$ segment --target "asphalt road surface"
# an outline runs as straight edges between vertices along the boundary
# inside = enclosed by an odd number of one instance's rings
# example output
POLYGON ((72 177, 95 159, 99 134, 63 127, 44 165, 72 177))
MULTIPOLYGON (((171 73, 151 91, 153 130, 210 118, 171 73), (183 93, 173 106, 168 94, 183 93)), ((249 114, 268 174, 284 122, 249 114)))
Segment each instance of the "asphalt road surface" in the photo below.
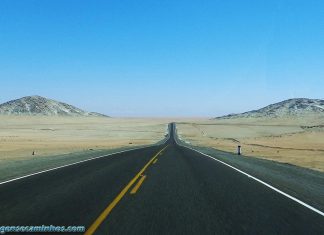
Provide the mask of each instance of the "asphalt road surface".
POLYGON ((121 153, 81 163, 25 178, 0 185, 0 226, 9 225, 58 225, 62 226, 77 225, 85 225, 87 234, 324 234, 324 216, 317 213, 223 164, 177 144, 174 138, 174 125, 170 124, 170 138, 165 144, 121 153))

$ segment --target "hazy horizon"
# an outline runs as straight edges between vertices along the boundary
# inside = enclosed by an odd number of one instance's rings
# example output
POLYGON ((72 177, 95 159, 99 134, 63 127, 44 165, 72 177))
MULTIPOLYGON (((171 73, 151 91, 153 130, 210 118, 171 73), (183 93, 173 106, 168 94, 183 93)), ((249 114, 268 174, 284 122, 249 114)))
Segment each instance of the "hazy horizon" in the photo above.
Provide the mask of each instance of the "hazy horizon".
POLYGON ((0 4, 0 72, 1 90, 0 103, 30 95, 38 95, 67 103, 88 111, 98 112, 115 117, 212 117, 248 111, 291 98, 306 98, 323 99, 324 75, 323 71, 324 51, 323 11, 324 1, 252 1, 248 3, 244 1, 175 1, 158 2, 154 1, 92 1, 82 2, 74 0, 68 1, 30 1, 2 0, 0 4))

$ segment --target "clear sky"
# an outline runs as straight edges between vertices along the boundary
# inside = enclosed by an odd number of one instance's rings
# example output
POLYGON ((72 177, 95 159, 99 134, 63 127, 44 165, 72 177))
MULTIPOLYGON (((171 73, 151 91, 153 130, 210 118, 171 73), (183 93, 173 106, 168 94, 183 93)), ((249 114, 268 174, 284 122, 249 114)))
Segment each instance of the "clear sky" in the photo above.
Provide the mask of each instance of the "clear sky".
POLYGON ((272 0, 239 1, 227 0, 217 1, 191 0, 131 1, 123 0, 89 1, 75 0, 0 0, 0 103, 29 95, 39 95, 66 102, 87 110, 100 112, 113 116, 200 116, 211 117, 229 113, 246 111, 289 98, 305 97, 312 98, 324 98, 324 1, 272 0))

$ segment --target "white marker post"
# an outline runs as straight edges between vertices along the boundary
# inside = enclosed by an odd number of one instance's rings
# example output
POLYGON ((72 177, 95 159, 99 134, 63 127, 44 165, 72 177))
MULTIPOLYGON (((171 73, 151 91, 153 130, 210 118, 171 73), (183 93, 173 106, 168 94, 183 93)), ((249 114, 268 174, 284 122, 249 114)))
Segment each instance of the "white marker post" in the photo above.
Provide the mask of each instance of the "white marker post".
POLYGON ((242 146, 238 145, 237 152, 238 155, 241 155, 241 147, 242 146))

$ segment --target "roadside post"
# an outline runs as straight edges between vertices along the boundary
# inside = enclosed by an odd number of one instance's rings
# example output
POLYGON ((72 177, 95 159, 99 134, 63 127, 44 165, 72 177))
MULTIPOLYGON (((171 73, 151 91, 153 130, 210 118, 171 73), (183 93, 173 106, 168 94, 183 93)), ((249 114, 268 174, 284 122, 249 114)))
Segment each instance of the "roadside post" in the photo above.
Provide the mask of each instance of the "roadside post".
POLYGON ((241 147, 242 146, 238 145, 237 150, 237 154, 240 155, 241 155, 241 147))

